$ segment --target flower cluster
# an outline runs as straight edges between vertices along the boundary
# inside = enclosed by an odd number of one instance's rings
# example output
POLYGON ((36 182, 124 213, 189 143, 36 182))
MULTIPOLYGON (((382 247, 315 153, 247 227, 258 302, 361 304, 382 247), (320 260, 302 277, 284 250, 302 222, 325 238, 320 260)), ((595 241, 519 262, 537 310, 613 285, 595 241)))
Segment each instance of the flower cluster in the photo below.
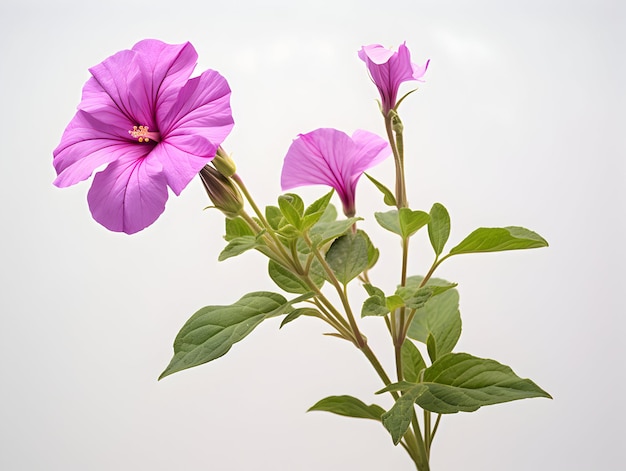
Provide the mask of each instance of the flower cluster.
MULTIPOLYGON (((172 45, 149 39, 137 43, 132 49, 119 52, 90 69, 92 76, 85 85, 77 113, 67 127, 58 146, 53 152, 53 163, 58 176, 54 182, 57 187, 66 187, 87 179, 99 166, 107 167, 96 175, 88 195, 88 203, 94 219, 110 230, 132 234, 152 224, 164 210, 169 187, 177 196, 213 157, 233 126, 230 104, 230 89, 225 79, 217 71, 207 70, 198 77, 189 79, 198 57, 192 44, 172 45)), ((281 178, 283 190, 305 185, 318 184, 328 185, 337 191, 347 217, 355 214, 355 191, 357 182, 364 171, 391 155, 389 144, 377 135, 359 129, 351 137, 336 129, 322 128, 298 137, 287 151, 281 178)), ((397 53, 378 45, 363 46, 359 53, 380 93, 383 113, 395 108, 399 86, 407 80, 421 80, 429 64, 420 67, 411 63, 408 48, 402 43, 397 53)))

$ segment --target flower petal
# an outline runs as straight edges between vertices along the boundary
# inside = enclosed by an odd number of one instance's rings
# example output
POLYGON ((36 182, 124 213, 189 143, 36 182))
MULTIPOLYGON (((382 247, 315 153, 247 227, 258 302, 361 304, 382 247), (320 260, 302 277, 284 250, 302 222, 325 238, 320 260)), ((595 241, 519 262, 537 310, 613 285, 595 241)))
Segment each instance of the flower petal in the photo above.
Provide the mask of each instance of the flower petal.
POLYGON ((109 230, 130 234, 138 232, 153 223, 164 210, 168 195, 166 182, 161 167, 156 160, 149 158, 142 159, 124 158, 111 163, 105 170, 96 174, 91 188, 88 194, 88 202, 94 219, 109 230))
POLYGON ((234 123, 230 106, 230 97, 231 91, 225 78, 213 70, 207 70, 199 76, 189 80, 181 90, 169 113, 159 124, 162 135, 169 136, 173 134, 195 134, 204 137, 217 146, 219 146, 231 131, 234 123))
POLYGON ((82 96, 84 103, 78 106, 93 113, 95 107, 107 106, 107 94, 123 115, 134 125, 146 125, 157 131, 157 122, 160 116, 167 114, 179 92, 193 71, 197 58, 197 53, 191 44, 170 45, 157 40, 148 39, 137 43, 132 50, 123 50, 106 59, 101 63, 89 69, 100 89, 94 86, 87 90, 90 94, 82 96))
POLYGON ((410 52, 404 43, 399 46, 397 53, 392 56, 388 63, 389 67, 389 73, 393 84, 397 87, 405 81, 414 80, 413 73, 413 65, 411 62, 410 52))
POLYGON ((285 157, 281 177, 281 184, 283 191, 296 187, 314 184, 323 184, 333 187, 342 199, 346 196, 346 183, 350 180, 345 178, 349 170, 349 161, 354 149, 354 144, 348 135, 338 130, 330 128, 320 128, 309 133, 300 135, 291 145, 285 157))
POLYGON ((146 156, 152 147, 151 145, 142 145, 128 139, 127 130, 125 139, 118 136, 125 130, 99 121, 92 116, 83 111, 79 110, 64 132, 60 144, 53 152, 53 164, 58 176, 53 183, 59 187, 66 187, 77 183, 88 178, 97 168, 126 156, 130 158, 136 159, 146 156))
POLYGON ((195 67, 198 55, 195 49, 189 42, 177 45, 170 45, 154 39, 146 39, 134 45, 132 50, 137 53, 140 67, 142 72, 141 77, 141 88, 146 94, 142 101, 146 101, 154 105, 152 112, 159 124, 170 111, 177 98, 179 92, 191 75, 195 67))
POLYGON ((321 128, 306 134, 301 134, 291 145, 284 160, 281 178, 281 184, 283 191, 299 186, 315 184, 323 184, 333 187, 337 192, 343 204, 344 213, 349 217, 355 214, 355 194, 356 184, 364 170, 368 169, 390 155, 391 150, 386 141, 374 134, 360 130, 356 131, 351 138, 344 133, 335 129, 327 128, 321 128))
POLYGON ((359 58, 365 62, 369 59, 373 63, 378 65, 387 63, 391 57, 395 54, 392 50, 388 49, 383 46, 379 44, 371 44, 373 45, 362 46, 361 50, 358 52, 359 58))
POLYGON ((201 136, 197 135, 182 135, 167 136, 167 139, 159 143, 150 154, 150 159, 158 161, 163 170, 167 183, 177 196, 199 172, 215 155, 217 147, 209 141, 201 136))
POLYGON ((431 60, 427 60, 425 64, 421 66, 417 64, 413 63, 412 64, 413 72, 413 76, 412 74, 414 80, 422 81, 423 82, 422 78, 425 74, 428 68, 430 61, 431 60))
POLYGON ((119 138, 128 138, 128 132, 136 122, 134 117, 129 115, 130 112, 123 110, 95 78, 91 77, 83 86, 81 103, 78 106, 78 110, 83 111, 102 123, 104 128, 108 128, 113 127, 118 129, 119 138))
POLYGON ((378 44, 363 46, 358 53, 359 58, 365 62, 368 70, 373 81, 377 87, 381 96, 382 108, 385 115, 392 109, 396 107, 397 94, 401 84, 407 81, 414 80, 420 80, 426 71, 429 61, 424 66, 420 66, 411 62, 410 52, 405 43, 399 46, 397 53, 385 48, 378 44))
POLYGON ((154 101, 150 94, 150 89, 146 89, 143 85, 145 72, 140 68, 140 62, 137 51, 123 50, 106 59, 89 70, 95 81, 88 81, 83 90, 83 99, 78 108, 93 114, 98 110, 104 109, 111 110, 111 100, 120 112, 130 123, 144 125, 155 128, 154 111, 154 101))
POLYGON ((393 153, 388 142, 376 134, 363 130, 358 130, 353 133, 352 138, 356 147, 355 154, 351 170, 351 175, 361 174, 368 169, 376 165, 389 157, 393 153))

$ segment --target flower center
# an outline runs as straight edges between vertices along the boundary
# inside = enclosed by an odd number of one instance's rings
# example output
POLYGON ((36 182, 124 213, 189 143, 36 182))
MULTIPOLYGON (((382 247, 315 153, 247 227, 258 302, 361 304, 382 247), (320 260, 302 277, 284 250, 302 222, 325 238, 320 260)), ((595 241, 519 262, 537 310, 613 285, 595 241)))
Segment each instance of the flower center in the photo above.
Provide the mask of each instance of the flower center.
POLYGON ((159 143, 160 137, 160 132, 150 132, 148 126, 133 126, 133 129, 128 131, 131 136, 136 139, 141 143, 146 142, 146 143, 152 140, 159 143))

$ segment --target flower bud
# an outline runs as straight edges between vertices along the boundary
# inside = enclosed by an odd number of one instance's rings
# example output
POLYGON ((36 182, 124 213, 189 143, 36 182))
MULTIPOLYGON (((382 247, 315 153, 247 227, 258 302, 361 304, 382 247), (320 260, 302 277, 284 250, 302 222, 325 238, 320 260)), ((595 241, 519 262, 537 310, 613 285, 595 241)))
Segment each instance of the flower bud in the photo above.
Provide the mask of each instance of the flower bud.
POLYGON ((393 131, 397 134, 402 134, 403 132, 403 124, 399 116, 395 110, 391 110, 390 113, 393 131))
POLYGON ((243 197, 231 179, 225 177, 219 171, 207 164, 201 170, 199 174, 208 195, 215 207, 224 213, 226 217, 231 219, 237 217, 240 213, 244 206, 243 197))
POLYGON ((218 147, 216 154, 212 161, 214 166, 222 175, 226 177, 230 177, 236 173, 236 166, 233 159, 220 147, 218 147))

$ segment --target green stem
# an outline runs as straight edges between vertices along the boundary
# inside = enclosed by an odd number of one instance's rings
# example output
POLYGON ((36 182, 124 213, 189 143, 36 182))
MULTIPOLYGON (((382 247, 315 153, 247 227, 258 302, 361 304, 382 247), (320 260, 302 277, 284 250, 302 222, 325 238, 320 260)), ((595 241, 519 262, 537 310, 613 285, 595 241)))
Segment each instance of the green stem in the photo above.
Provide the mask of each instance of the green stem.
POLYGON ((431 412, 424 410, 424 439, 427 456, 430 456, 430 446, 432 437, 431 432, 431 412))
MULTIPOLYGON (((402 362, 401 349, 406 337, 406 333, 408 329, 409 322, 406 322, 406 308, 402 306, 399 310, 398 322, 393 339, 394 343, 397 377, 398 375, 398 381, 403 381, 402 362)), ((409 238, 402 238, 402 255, 401 278, 401 286, 405 286, 407 278, 408 253, 409 245, 409 238)))
POLYGON ((400 382, 403 380, 403 368, 402 364, 401 345, 400 346, 396 345, 396 342, 394 342, 394 347, 395 359, 396 369, 397 381, 400 382))
POLYGON ((419 286, 420 288, 424 286, 429 280, 431 278, 435 271, 442 262, 451 256, 451 254, 449 254, 443 257, 444 258, 439 259, 436 257, 429 271, 423 279, 419 286))
MULTIPOLYGON (((387 386, 391 384, 391 380, 387 374, 377 358, 367 343, 366 343, 361 347, 359 348, 364 354, 376 371, 384 384, 387 386)), ((394 391, 389 392, 396 401, 399 397, 398 393, 394 391)))
POLYGON ((254 212, 261 222, 269 235, 274 241, 276 246, 285 259, 290 259, 283 245, 278 237, 255 202, 240 176, 235 172, 231 177, 240 189, 246 199, 253 209, 254 212))
POLYGON ((428 453, 427 449, 422 436, 419 424, 415 410, 413 410, 412 419, 412 425, 416 444, 419 451, 418 455, 421 460, 415 463, 420 471, 430 471, 428 453))
POLYGON ((312 252, 320 263, 327 275, 329 280, 333 285, 339 296, 350 325, 356 340, 357 347, 361 349, 362 347, 366 345, 366 341, 360 331, 357 324, 350 305, 342 285, 336 277, 333 271, 317 248, 311 241, 307 233, 303 234, 303 238, 312 252))
POLYGON ((309 287, 316 293, 316 297, 327 309, 329 314, 342 326, 342 332, 346 332, 350 335, 347 337, 355 343, 356 343, 356 338, 352 332, 349 324, 346 320, 333 305, 317 287, 311 280, 309 287))
POLYGON ((397 144, 394 136, 391 113, 385 116, 385 127, 394 158, 396 173, 396 204, 398 208, 406 207, 406 193, 404 172, 403 157, 399 152, 397 144))
POLYGON ((400 441, 400 444, 410 456, 416 466, 416 467, 419 471, 419 469, 417 466, 418 458, 415 450, 408 444, 410 442, 400 441))
POLYGON ((407 445, 405 448, 411 457, 418 471, 422 471, 423 459, 420 455, 420 453, 415 436, 412 429, 408 428, 403 438, 407 445))
POLYGON ((430 435, 430 440, 431 444, 434 439, 436 432, 438 429, 442 415, 440 414, 438 414, 432 431, 430 435))
MULTIPOLYGON (((289 257, 285 257, 286 251, 281 249, 282 245, 269 236, 265 230, 264 239, 268 247, 272 253, 271 255, 266 253, 265 255, 284 266, 290 268, 294 268, 294 265, 289 257)), ((257 234, 261 233, 263 230, 245 211, 241 211, 239 214, 257 234)))

